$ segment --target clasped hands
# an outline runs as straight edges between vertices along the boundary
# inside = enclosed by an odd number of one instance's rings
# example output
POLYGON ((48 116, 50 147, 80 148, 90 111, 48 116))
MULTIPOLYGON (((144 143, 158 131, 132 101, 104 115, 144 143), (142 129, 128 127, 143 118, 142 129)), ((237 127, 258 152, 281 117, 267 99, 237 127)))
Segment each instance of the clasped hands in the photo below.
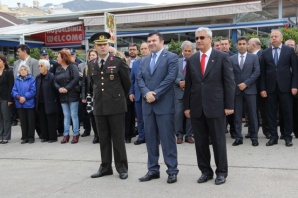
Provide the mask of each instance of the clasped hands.
POLYGON ((19 102, 22 104, 26 102, 26 98, 21 96, 19 99, 19 102))
POLYGON ((245 83, 241 83, 237 85, 240 90, 242 91, 247 87, 245 83))
POLYGON ((155 97, 156 93, 152 91, 149 91, 146 95, 146 102, 148 103, 152 103, 156 100, 155 97))
POLYGON ((67 93, 68 92, 67 89, 64 88, 64 87, 60 87, 62 88, 59 88, 59 93, 67 93))

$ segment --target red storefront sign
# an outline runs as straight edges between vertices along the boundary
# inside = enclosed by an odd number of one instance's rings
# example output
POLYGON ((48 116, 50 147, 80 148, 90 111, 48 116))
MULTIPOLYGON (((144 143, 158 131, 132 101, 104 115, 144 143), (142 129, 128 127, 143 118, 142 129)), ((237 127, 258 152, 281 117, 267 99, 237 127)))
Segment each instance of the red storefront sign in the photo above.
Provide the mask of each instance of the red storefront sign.
POLYGON ((39 34, 34 35, 33 37, 34 37, 41 40, 45 42, 45 45, 49 46, 52 45, 59 45, 64 44, 62 45, 69 44, 82 44, 80 43, 84 40, 85 34, 84 25, 82 24, 80 25, 79 25, 63 28, 55 30, 49 31, 39 34))

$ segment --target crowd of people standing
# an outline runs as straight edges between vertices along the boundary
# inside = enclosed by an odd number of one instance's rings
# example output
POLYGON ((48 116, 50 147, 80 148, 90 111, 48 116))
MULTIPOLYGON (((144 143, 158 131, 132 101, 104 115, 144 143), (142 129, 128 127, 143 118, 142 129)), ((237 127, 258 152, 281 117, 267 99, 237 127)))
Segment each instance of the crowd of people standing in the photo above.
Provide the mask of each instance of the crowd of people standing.
POLYGON ((86 63, 77 59, 75 50, 65 48, 59 51, 57 61, 50 61, 46 50, 41 51, 40 61, 30 57, 30 48, 23 44, 16 47, 19 60, 14 63, 13 70, 8 67, 6 57, 0 54, 0 143, 7 144, 11 137, 11 122, 12 106, 16 108, 21 122, 22 138, 21 144, 34 143, 36 131, 42 142, 56 143, 59 136, 63 136, 61 144, 69 143, 71 126, 73 131, 71 143, 78 144, 80 136, 90 136, 92 127, 94 132, 93 143, 100 143, 101 155, 101 164, 97 172, 90 176, 95 178, 113 174, 112 164, 112 151, 114 152, 115 166, 121 180, 128 177, 128 165, 125 147, 125 143, 130 143, 135 133, 135 120, 137 119, 138 138, 133 144, 138 145, 146 143, 148 154, 148 172, 138 180, 142 182, 160 178, 159 153, 159 145, 161 145, 165 163, 167 165, 168 183, 175 183, 179 172, 177 157, 177 145, 186 142, 195 145, 198 166, 202 173, 197 183, 204 183, 213 178, 214 172, 210 165, 210 144, 212 145, 217 169, 215 184, 224 184, 228 175, 227 155, 225 135, 228 131, 235 140, 232 145, 237 146, 243 144, 242 125, 242 117, 248 119, 248 133, 245 137, 251 139, 252 146, 259 146, 258 133, 261 126, 264 134, 269 140, 265 146, 272 146, 278 143, 278 139, 284 139, 287 147, 292 146, 292 131, 298 138, 298 115, 297 100, 298 80, 297 57, 294 50, 296 45, 292 39, 283 43, 283 36, 281 30, 273 29, 270 35, 270 46, 262 51, 259 38, 237 37, 236 54, 230 51, 230 41, 226 38, 216 41, 212 41, 212 31, 207 28, 198 28, 195 34, 196 47, 189 41, 184 41, 181 46, 182 56, 165 50, 163 35, 158 32, 149 33, 147 40, 139 46, 134 43, 128 44, 128 58, 108 45, 110 34, 103 32, 94 34, 90 39, 95 47, 87 52, 86 63), (82 120, 84 132, 80 135, 80 124, 82 120), (276 131, 280 120, 281 135, 276 131), (137 56, 140 49, 141 57, 137 56))

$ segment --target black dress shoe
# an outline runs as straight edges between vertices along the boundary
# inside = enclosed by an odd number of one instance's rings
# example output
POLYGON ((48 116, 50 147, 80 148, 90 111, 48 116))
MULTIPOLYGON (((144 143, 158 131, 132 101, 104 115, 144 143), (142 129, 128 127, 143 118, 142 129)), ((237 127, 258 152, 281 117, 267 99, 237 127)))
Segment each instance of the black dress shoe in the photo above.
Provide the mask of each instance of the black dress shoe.
POLYGON ((293 146, 292 140, 285 140, 285 144, 288 148, 289 147, 293 146))
POLYGON ((80 136, 83 137, 90 136, 90 132, 84 131, 84 133, 80 136))
POLYGON ((56 141, 59 139, 52 139, 54 140, 49 140, 48 143, 58 142, 56 141))
POLYGON ((226 180, 226 178, 224 176, 220 175, 221 176, 217 176, 215 180, 215 184, 218 185, 224 184, 226 180))
POLYGON ((146 140, 141 140, 141 141, 138 140, 134 142, 135 145, 139 145, 146 142, 144 141, 146 140))
POLYGON ((258 140, 252 140, 252 146, 258 146, 259 144, 258 140))
POLYGON ((251 136, 250 132, 249 134, 248 132, 246 136, 245 134, 245 138, 250 138, 251 136))
POLYGON ((237 146, 243 144, 243 141, 240 139, 236 139, 234 143, 233 142, 232 146, 237 146))
POLYGON ((91 142, 94 144, 99 143, 99 138, 98 137, 94 137, 93 141, 91 142))
POLYGON ((28 143, 28 140, 22 140, 21 143, 22 144, 28 143))
POLYGON ((213 175, 208 175, 203 173, 199 179, 196 181, 199 183, 204 183, 208 181, 209 180, 213 179, 213 175))
POLYGON ((11 125, 12 126, 17 126, 18 125, 18 121, 13 121, 11 125))
POLYGON ((47 142, 48 142, 48 139, 42 139, 41 141, 42 143, 47 142))
POLYGON ((278 139, 270 139, 266 144, 266 146, 272 146, 278 143, 278 139))
POLYGON ((127 179, 128 178, 128 174, 126 173, 120 173, 119 176, 120 179, 127 179))
POLYGON ((167 183, 173 183, 177 182, 177 175, 175 174, 169 174, 168 176, 167 183))
POLYGON ((98 170, 100 171, 97 172, 91 175, 91 178, 95 178, 102 177, 108 175, 112 175, 113 173, 112 169, 105 171, 100 170, 102 171, 98 170))
POLYGON ((35 140, 32 139, 28 140, 29 145, 30 144, 33 144, 35 142, 33 141, 35 140))
POLYGON ((156 173, 146 172, 148 173, 144 176, 140 178, 139 177, 139 181, 144 182, 145 181, 149 181, 153 179, 157 179, 160 178, 160 173, 156 173))

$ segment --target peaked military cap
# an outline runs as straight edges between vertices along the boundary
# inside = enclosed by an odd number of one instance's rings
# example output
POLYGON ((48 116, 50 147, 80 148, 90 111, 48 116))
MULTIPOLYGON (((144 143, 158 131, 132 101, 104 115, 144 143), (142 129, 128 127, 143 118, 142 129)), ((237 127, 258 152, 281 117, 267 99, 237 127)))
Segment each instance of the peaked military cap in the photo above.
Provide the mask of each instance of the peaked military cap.
POLYGON ((95 34, 91 36, 90 41, 95 43, 96 44, 104 44, 108 43, 109 40, 111 36, 109 33, 105 32, 98 32, 100 33, 95 33, 95 34))

